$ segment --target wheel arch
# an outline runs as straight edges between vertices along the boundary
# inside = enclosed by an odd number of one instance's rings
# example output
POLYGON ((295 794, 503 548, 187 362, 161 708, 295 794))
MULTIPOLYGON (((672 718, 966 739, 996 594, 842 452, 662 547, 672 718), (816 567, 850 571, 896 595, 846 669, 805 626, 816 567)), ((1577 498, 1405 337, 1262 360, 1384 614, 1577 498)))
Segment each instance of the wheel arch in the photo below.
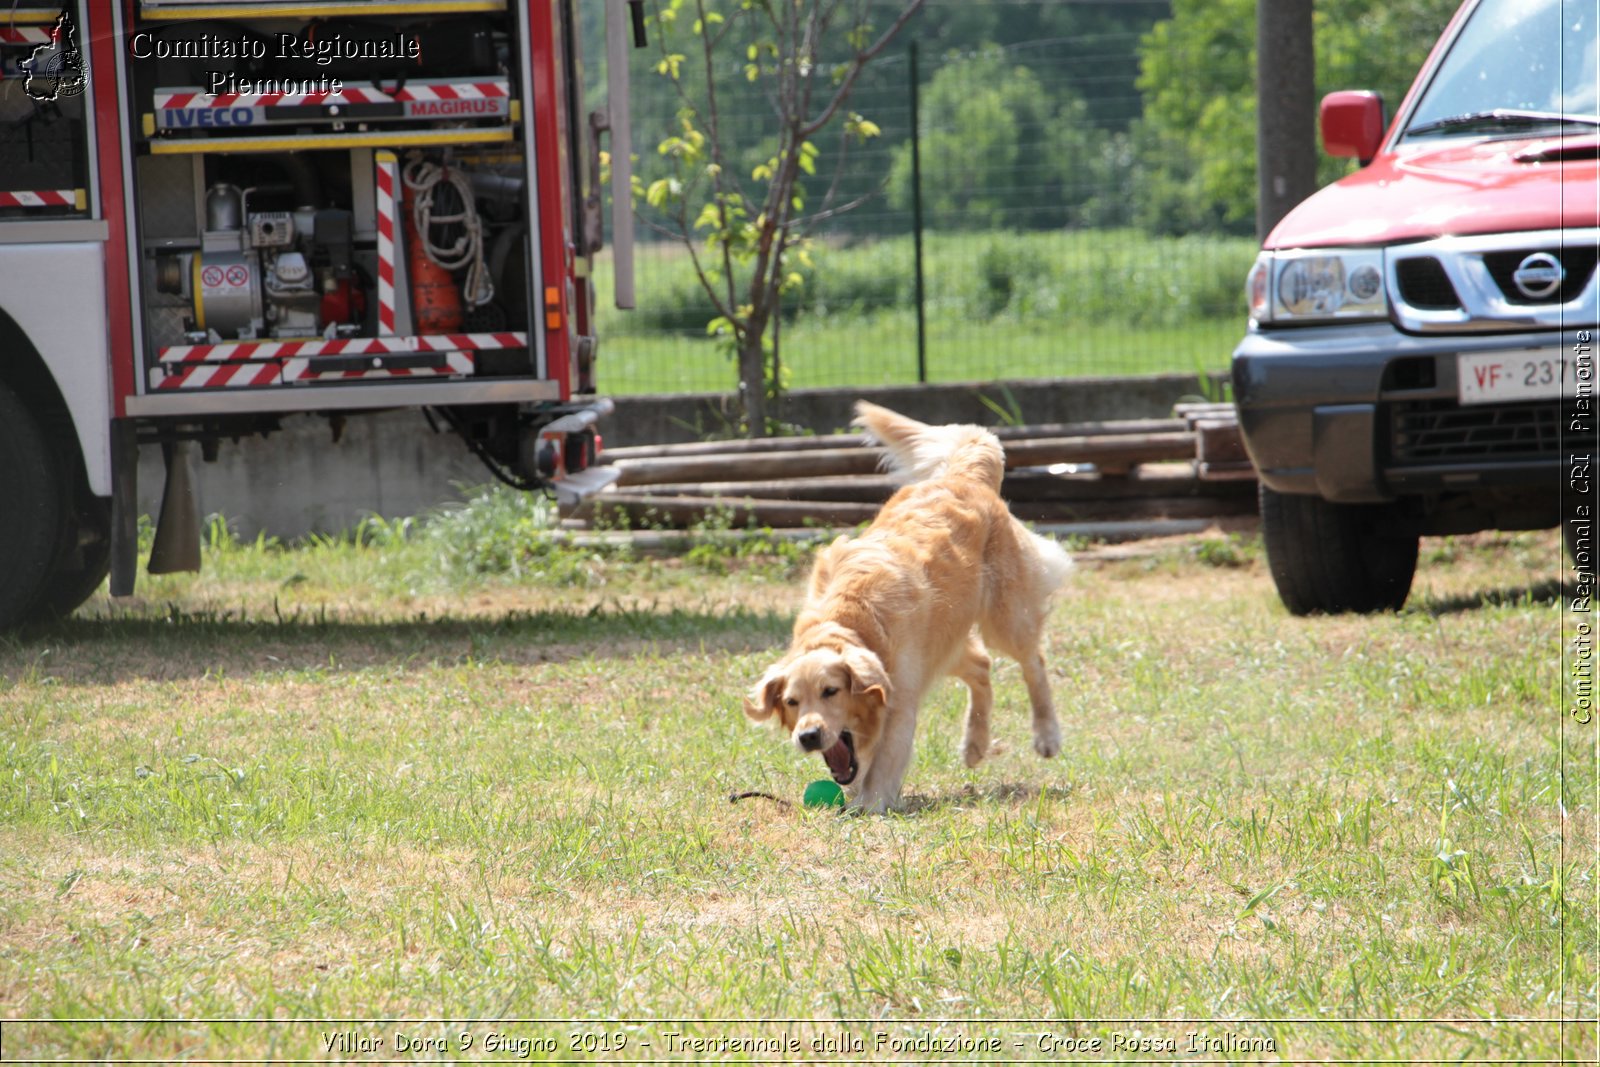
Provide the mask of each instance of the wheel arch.
POLYGON ((75 416, 51 368, 29 334, 4 306, 0 306, 0 380, 26 403, 60 457, 65 458, 74 481, 74 494, 109 496, 109 470, 105 486, 96 486, 90 477, 88 457, 96 446, 108 455, 108 428, 84 427, 75 416))

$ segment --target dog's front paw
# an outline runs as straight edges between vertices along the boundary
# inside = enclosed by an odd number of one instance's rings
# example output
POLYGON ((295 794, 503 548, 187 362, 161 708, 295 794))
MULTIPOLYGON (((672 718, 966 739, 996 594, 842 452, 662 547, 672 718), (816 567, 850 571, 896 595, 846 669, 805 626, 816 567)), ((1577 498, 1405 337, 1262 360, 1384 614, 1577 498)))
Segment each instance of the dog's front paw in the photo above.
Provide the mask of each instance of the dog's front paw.
POLYGON ((968 740, 965 745, 963 755, 965 765, 969 768, 977 767, 990 753, 991 749, 987 741, 968 740))
POLYGON ((1047 728, 1035 732, 1033 747, 1038 755, 1047 759, 1053 758, 1058 755, 1061 749, 1061 740, 1059 727, 1053 723, 1047 728))
POLYGON ((853 814, 876 815, 882 815, 887 811, 890 805, 890 798, 874 794, 863 794, 853 802, 848 810, 853 814))

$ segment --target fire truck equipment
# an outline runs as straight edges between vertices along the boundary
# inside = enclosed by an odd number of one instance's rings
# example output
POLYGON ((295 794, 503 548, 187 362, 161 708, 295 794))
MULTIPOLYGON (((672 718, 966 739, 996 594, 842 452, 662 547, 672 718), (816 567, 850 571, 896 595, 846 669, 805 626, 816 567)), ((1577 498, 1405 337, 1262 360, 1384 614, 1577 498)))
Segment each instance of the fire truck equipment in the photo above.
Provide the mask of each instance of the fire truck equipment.
MULTIPOLYGON (((597 129, 608 131, 615 179, 628 182, 626 26, 631 0, 605 0, 611 64, 606 122, 584 121, 581 0, 349 0, 330 5, 284 0, 20 0, 0 18, 0 69, 40 63, 68 70, 0 93, 0 480, 6 488, 0 515, 0 629, 73 611, 110 574, 113 596, 132 594, 139 565, 139 452, 161 447, 168 474, 150 571, 198 567, 198 502, 187 450, 210 462, 227 442, 276 435, 290 420, 411 409, 452 428, 495 477, 573 504, 617 477, 595 463, 606 401, 593 396, 594 254, 599 250, 597 129)), ((631 302, 626 246, 614 261, 620 304, 631 302)), ((626 245, 631 223, 626 194, 616 200, 615 238, 626 245)))

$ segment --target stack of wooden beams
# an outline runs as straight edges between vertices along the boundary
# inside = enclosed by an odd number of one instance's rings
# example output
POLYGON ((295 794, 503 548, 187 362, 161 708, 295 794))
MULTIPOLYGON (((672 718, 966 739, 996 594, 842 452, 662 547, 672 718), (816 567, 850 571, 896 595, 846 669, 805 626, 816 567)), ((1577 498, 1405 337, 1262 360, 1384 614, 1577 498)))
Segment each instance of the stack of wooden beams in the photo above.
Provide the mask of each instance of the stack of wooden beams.
MULTIPOLYGON (((1174 418, 1054 424, 994 428, 1005 447, 1008 470, 1001 490, 1017 517, 1044 525, 1234 517, 1255 512, 1255 483, 1229 405, 1182 405, 1174 418)), ((720 516, 736 527, 850 527, 870 521, 898 484, 880 471, 884 452, 855 434, 823 437, 775 438, 609 449, 601 457, 620 471, 618 483, 583 506, 573 518, 616 525, 686 528, 720 516)))

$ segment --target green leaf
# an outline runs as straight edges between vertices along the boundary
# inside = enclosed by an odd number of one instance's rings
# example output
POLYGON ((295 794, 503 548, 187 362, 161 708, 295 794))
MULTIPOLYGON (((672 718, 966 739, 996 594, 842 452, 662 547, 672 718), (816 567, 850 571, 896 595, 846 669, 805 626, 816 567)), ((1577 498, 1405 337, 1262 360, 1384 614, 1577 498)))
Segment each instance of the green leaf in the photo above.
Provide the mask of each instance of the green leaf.
POLYGON ((720 224, 720 214, 715 203, 707 203, 702 208, 693 225, 693 229, 717 228, 720 224))
POLYGON ((652 207, 661 208, 674 196, 676 182, 672 179, 662 178, 650 183, 646 193, 646 200, 652 207))
POLYGON ((881 128, 875 123, 866 119, 857 112, 851 112, 848 116, 845 123, 845 130, 846 134, 862 142, 881 135, 881 128))

